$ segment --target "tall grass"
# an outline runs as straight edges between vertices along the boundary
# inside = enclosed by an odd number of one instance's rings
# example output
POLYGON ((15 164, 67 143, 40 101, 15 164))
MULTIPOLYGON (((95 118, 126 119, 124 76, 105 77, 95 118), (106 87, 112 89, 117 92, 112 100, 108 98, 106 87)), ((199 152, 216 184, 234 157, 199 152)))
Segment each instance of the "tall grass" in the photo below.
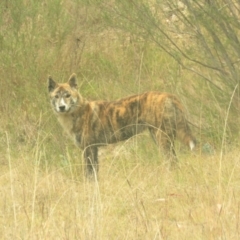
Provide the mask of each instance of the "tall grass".
MULTIPOLYGON (((184 68, 149 38, 137 35, 138 29, 128 30, 114 27, 102 10, 103 2, 94 1, 60 0, 38 1, 20 0, 13 4, 11 1, 0 1, 0 112, 0 182, 1 186, 0 215, 0 238, 7 239, 193 239, 239 238, 239 210, 239 152, 234 144, 229 125, 234 119, 230 113, 234 92, 227 96, 223 96, 224 102, 219 101, 216 91, 208 82, 203 82, 200 76, 184 68), (192 127, 200 143, 199 149, 192 156, 178 144, 177 149, 180 159, 179 168, 169 171, 158 150, 148 135, 143 134, 125 142, 103 148, 100 155, 100 165, 99 182, 90 183, 84 178, 82 152, 73 145, 56 121, 48 102, 46 81, 49 74, 58 81, 66 81, 72 72, 77 72, 80 92, 87 98, 110 100, 148 90, 168 91, 178 95, 186 108, 189 120, 199 127, 192 127), (208 143, 213 150, 204 152, 200 142, 208 143)), ((203 72, 213 78, 214 74, 210 72, 203 72)))
MULTIPOLYGON (((239 166, 238 150, 223 156, 220 178, 218 165, 220 160, 220 156, 204 156, 200 157, 181 154, 179 168, 171 171, 167 170, 165 164, 159 159, 157 154, 150 156, 141 154, 137 151, 135 143, 130 141, 125 146, 122 142, 112 152, 107 148, 101 158, 100 178, 99 182, 91 183, 85 181, 83 177, 81 162, 75 162, 75 156, 68 155, 68 164, 54 168, 48 166, 42 167, 41 163, 49 161, 43 148, 36 146, 32 154, 25 154, 12 162, 10 145, 9 160, 12 164, 1 168, 1 189, 2 197, 0 202, 2 219, 0 235, 2 239, 22 238, 37 239, 136 239, 186 239, 194 237, 196 239, 213 239, 218 238, 235 239, 239 238, 239 190, 238 186, 239 180, 239 166), (77 168, 80 176, 76 177, 74 172, 77 168)), ((141 147, 140 141, 137 147, 141 147)))

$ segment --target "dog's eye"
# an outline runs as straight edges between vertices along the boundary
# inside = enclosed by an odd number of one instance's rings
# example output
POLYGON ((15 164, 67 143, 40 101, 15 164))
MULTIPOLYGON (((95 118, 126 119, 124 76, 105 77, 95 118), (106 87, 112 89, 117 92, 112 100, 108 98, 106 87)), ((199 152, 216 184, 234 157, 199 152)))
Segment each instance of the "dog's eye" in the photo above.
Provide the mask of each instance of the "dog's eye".
POLYGON ((55 98, 59 98, 59 96, 57 95, 55 95, 55 98))
POLYGON ((66 94, 65 97, 68 98, 71 96, 70 94, 66 94))

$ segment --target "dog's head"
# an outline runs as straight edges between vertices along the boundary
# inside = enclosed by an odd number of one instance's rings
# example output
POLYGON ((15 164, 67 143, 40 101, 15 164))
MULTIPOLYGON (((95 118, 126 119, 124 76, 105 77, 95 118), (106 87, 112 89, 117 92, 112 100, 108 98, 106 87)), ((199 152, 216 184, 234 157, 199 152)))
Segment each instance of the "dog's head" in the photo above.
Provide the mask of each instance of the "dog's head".
POLYGON ((55 82, 51 76, 49 76, 48 81, 48 89, 50 97, 50 101, 53 108, 55 112, 60 114, 69 113, 75 108, 78 102, 79 98, 79 94, 77 90, 77 84, 76 75, 72 74, 69 79, 67 83, 59 83, 55 82))

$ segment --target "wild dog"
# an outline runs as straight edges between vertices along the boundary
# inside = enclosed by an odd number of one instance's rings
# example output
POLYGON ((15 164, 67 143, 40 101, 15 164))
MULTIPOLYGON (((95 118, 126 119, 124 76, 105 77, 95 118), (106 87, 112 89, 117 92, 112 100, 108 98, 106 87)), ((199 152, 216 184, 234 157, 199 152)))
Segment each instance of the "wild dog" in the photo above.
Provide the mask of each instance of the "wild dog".
POLYGON ((88 101, 78 92, 76 75, 72 74, 66 83, 57 83, 50 75, 48 79, 48 89, 53 110, 62 126, 75 142, 84 152, 84 156, 86 167, 86 175, 91 176, 96 175, 98 171, 98 147, 104 145, 114 143, 125 140, 147 129, 150 133, 157 144, 162 147, 168 157, 176 162, 177 159, 174 147, 174 142, 177 136, 183 143, 189 146, 191 150, 195 147, 196 141, 190 130, 182 105, 176 96, 169 93, 161 93, 156 91, 152 91, 130 96, 114 101, 88 101))

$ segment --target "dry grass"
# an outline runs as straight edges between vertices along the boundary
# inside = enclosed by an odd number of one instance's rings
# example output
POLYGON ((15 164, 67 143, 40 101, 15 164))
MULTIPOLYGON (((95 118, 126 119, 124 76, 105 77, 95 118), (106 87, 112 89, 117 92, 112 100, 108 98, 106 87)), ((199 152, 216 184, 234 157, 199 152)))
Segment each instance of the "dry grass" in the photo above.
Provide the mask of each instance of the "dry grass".
POLYGON ((180 155, 179 169, 169 170, 156 152, 148 159, 138 154, 141 143, 137 146, 136 141, 132 140, 126 144, 122 143, 114 147, 108 146, 101 155, 100 177, 98 182, 89 182, 84 179, 81 164, 81 158, 68 153, 68 165, 60 167, 48 167, 43 163, 48 161, 43 149, 37 148, 30 154, 21 154, 17 157, 11 157, 11 148, 1 160, 2 165, 0 179, 1 188, 0 213, 0 239, 7 239, 238 239, 240 234, 239 221, 240 216, 239 205, 240 199, 239 178, 240 164, 237 150, 227 154, 221 159, 218 154, 211 156, 198 156, 186 154, 180 155))
MULTIPOLYGON (((0 194, 0 239, 145 239, 239 239, 240 198, 239 177, 240 164, 239 159, 239 146, 228 151, 228 146, 233 143, 232 136, 225 134, 228 129, 225 123, 233 121, 237 126, 238 116, 228 116, 230 99, 225 99, 227 104, 218 101, 212 88, 192 73, 184 70, 170 57, 157 46, 146 39, 136 37, 134 33, 109 29, 100 14, 97 2, 91 1, 60 0, 38 1, 20 0, 13 4, 4 0, 0 4, 0 43, 1 47, 0 58, 1 71, 0 92, 0 194), (194 154, 178 149, 180 161, 178 169, 169 170, 151 140, 147 138, 137 137, 123 143, 105 148, 100 155, 100 165, 99 182, 87 182, 83 173, 81 153, 63 135, 49 106, 46 87, 46 79, 49 73, 58 81, 64 81, 73 72, 78 73, 80 90, 84 97, 111 100, 147 90, 157 90, 175 93, 180 97, 189 114, 189 120, 200 128, 192 128, 200 143, 209 142, 220 150, 214 155, 205 155, 200 152, 194 154)), ((206 72, 211 78, 215 79, 213 72, 206 72)), ((191 55, 195 58, 198 51, 194 50, 191 55)))

